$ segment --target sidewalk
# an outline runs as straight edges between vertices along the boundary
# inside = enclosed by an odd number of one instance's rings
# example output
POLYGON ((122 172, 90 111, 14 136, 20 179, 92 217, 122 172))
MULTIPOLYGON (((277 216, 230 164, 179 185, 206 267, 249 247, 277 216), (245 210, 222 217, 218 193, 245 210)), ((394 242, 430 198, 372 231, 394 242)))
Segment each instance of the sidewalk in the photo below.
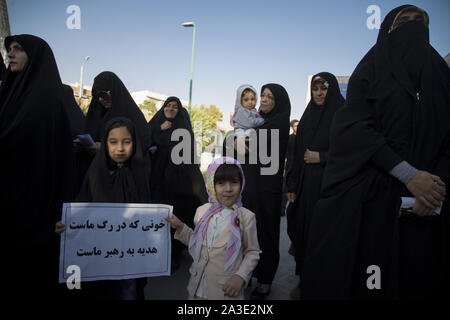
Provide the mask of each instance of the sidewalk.
MULTIPOLYGON (((192 260, 187 251, 185 251, 180 268, 173 273, 171 277, 158 277, 148 278, 148 282, 145 291, 145 298, 148 300, 186 300, 188 295, 186 289, 189 279, 189 270, 192 260)), ((273 281, 270 295, 266 298, 269 300, 290 300, 289 294, 291 290, 298 282, 298 278, 295 274, 295 262, 293 257, 287 253, 290 245, 290 241, 287 235, 287 226, 286 217, 281 217, 280 236, 280 261, 277 272, 273 281)), ((252 286, 245 290, 245 296, 248 297, 256 284, 256 279, 253 279, 252 286)))

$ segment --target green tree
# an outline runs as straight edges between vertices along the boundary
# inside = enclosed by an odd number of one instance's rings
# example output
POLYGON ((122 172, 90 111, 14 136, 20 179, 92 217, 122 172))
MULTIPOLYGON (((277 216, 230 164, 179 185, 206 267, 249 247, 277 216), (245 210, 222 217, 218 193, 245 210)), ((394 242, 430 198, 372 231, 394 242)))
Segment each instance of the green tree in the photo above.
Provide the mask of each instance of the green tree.
MULTIPOLYGON (((191 107, 191 114, 190 116, 191 122, 194 132, 199 140, 201 137, 202 149, 208 146, 214 141, 214 137, 206 137, 205 133, 214 129, 218 129, 217 123, 222 121, 223 115, 216 105, 212 104, 208 107, 203 106, 205 105, 196 106, 191 107)), ((186 106, 183 107, 187 108, 186 106)))
POLYGON ((151 118, 155 115, 157 111, 156 104, 154 101, 150 100, 150 97, 147 96, 147 99, 142 102, 139 106, 139 107, 143 112, 146 117, 151 118))

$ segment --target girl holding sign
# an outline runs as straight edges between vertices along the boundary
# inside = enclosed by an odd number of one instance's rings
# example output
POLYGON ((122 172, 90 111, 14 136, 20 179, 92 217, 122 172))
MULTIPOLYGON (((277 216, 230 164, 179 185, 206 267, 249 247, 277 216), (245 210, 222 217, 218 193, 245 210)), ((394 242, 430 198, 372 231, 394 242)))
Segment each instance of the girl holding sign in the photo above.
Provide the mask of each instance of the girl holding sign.
POLYGON ((174 215, 166 219, 176 231, 175 238, 189 246, 189 251, 194 260, 190 269, 191 277, 187 288, 190 299, 206 299, 210 300, 227 299, 244 299, 244 288, 250 279, 252 273, 258 262, 260 251, 257 237, 256 222, 254 213, 243 207, 241 201, 241 195, 245 182, 241 166, 236 160, 226 157, 214 160, 209 166, 207 172, 207 190, 209 197, 209 203, 202 205, 197 209, 194 219, 196 226, 193 230, 181 221, 174 215))
MULTIPOLYGON (((116 117, 106 123, 104 136, 100 148, 89 169, 80 192, 77 198, 78 202, 132 203, 150 203, 150 191, 149 178, 150 172, 148 154, 143 152, 141 145, 140 138, 136 133, 135 125, 129 119, 122 117, 116 117)), ((136 299, 143 299, 143 288, 146 280, 141 279, 133 280, 107 281, 101 281, 97 283, 94 295, 99 298, 125 299, 129 300, 136 299)), ((65 226, 60 220, 56 225, 55 232, 60 233, 65 230, 65 226)))

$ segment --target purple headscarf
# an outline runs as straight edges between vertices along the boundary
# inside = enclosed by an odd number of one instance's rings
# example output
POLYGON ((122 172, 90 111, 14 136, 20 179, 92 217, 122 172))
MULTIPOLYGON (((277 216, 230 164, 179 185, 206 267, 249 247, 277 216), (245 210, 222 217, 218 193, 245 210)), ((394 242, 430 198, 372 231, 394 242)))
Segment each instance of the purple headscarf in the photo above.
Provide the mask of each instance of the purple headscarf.
POLYGON ((225 271, 229 270, 234 263, 240 251, 242 236, 242 215, 239 209, 242 205, 241 197, 245 182, 244 174, 240 164, 237 160, 227 157, 223 157, 214 160, 208 167, 206 177, 206 183, 208 195, 209 196, 208 200, 212 205, 196 225, 194 230, 190 238, 189 251, 195 263, 199 260, 202 244, 207 232, 209 219, 216 213, 220 211, 225 207, 217 201, 216 192, 214 186, 214 177, 217 170, 222 164, 233 164, 237 166, 241 172, 242 176, 242 181, 240 194, 238 198, 231 208, 233 212, 230 223, 230 235, 227 244, 226 262, 224 268, 225 271))

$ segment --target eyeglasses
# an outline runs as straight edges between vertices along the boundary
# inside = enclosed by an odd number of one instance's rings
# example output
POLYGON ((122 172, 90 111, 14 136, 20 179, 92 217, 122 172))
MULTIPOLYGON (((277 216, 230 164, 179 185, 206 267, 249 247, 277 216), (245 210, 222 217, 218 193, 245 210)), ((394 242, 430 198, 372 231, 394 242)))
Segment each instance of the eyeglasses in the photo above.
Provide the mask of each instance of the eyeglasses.
POLYGON ((97 91, 94 95, 95 98, 97 99, 102 98, 103 100, 107 100, 111 99, 111 91, 109 90, 107 91, 97 91))

